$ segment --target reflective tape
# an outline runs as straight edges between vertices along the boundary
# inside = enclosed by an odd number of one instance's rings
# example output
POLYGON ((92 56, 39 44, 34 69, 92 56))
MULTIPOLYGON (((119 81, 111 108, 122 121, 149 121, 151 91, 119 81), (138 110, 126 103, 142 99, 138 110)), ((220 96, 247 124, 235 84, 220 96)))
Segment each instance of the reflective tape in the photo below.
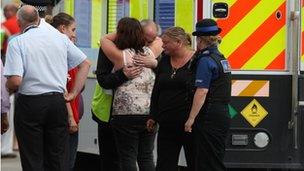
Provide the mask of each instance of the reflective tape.
POLYGON ((300 49, 302 49, 301 53, 302 51, 302 55, 301 58, 303 63, 304 61, 304 0, 302 0, 302 4, 301 13, 302 14, 301 17, 301 21, 302 35, 302 46, 301 44, 302 48, 300 49))
POLYGON ((185 31, 190 34, 191 33, 193 32, 194 20, 194 1, 192 0, 175 0, 175 26, 178 26, 184 28, 185 31))
POLYGON ((109 33, 113 32, 116 30, 117 18, 116 20, 117 12, 117 0, 108 0, 108 27, 107 29, 109 33))
POLYGON ((99 44, 98 43, 101 36, 102 16, 103 13, 102 8, 102 1, 104 0, 92 0, 92 6, 91 23, 91 48, 98 48, 99 46, 99 44))
MULTIPOLYGON (((218 24, 223 30, 220 35, 223 40, 219 47, 221 51, 228 59, 231 65, 232 69, 251 70, 263 70, 267 69, 276 70, 285 70, 285 65, 286 33, 286 0, 278 0, 274 1, 264 0, 258 0, 244 1, 240 0, 231 2, 233 1, 222 1, 223 2, 229 2, 229 14, 227 19, 217 19, 218 24)), ((215 3, 217 0, 213 0, 215 3)))
POLYGON ((72 16, 74 16, 74 0, 64 0, 64 11, 68 14, 72 16))
POLYGON ((148 19, 148 9, 149 9, 148 7, 149 3, 148 5, 148 0, 131 0, 130 3, 130 16, 135 18, 139 20, 146 19, 148 19))
POLYGON ((231 96, 240 97, 269 97, 269 81, 267 80, 234 80, 233 79, 232 84, 231 96))

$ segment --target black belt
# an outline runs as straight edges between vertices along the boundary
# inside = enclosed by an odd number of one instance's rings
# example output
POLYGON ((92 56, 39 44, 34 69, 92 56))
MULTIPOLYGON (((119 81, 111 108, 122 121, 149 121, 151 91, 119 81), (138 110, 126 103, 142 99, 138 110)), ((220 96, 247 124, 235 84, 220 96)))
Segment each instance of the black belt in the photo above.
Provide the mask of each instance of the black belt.
POLYGON ((46 93, 40 94, 40 96, 45 96, 58 95, 63 95, 63 93, 59 92, 50 92, 46 93))
POLYGON ((59 95, 63 95, 63 93, 59 92, 46 92, 48 93, 44 93, 35 95, 27 95, 19 93, 19 96, 33 96, 37 97, 42 96, 52 96, 59 95))

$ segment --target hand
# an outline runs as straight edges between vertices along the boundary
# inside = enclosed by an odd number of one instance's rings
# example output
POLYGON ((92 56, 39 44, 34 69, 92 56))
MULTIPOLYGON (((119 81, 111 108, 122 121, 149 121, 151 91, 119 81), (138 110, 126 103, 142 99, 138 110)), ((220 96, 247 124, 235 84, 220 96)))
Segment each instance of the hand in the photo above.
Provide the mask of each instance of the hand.
POLYGON ((64 98, 66 102, 69 102, 73 100, 76 96, 76 94, 72 92, 69 93, 67 92, 64 93, 64 98))
POLYGON ((137 55, 133 56, 133 60, 135 65, 138 66, 140 66, 148 68, 154 68, 156 67, 158 63, 156 59, 150 56, 148 56, 140 54, 141 55, 137 55))
POLYGON ((185 124, 185 132, 192 132, 192 127, 194 122, 194 118, 188 118, 188 119, 185 124))
POLYGON ((2 113, 1 116, 1 134, 4 134, 9 128, 9 124, 8 120, 7 113, 2 113))
POLYGON ((133 79, 140 75, 142 71, 143 68, 140 66, 126 66, 123 68, 123 72, 128 79, 133 79))
POLYGON ((147 130, 150 132, 154 132, 155 128, 155 121, 152 119, 148 119, 146 123, 147 130))
POLYGON ((72 115, 71 117, 70 115, 69 120, 69 133, 74 133, 78 131, 78 125, 72 115))

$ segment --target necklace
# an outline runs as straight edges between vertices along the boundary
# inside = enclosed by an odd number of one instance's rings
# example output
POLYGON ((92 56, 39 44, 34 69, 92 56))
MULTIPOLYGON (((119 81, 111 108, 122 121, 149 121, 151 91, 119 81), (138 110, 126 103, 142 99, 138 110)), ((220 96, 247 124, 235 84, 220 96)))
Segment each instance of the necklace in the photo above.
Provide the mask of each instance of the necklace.
POLYGON ((174 79, 177 71, 178 69, 179 68, 174 68, 172 65, 172 70, 171 79, 174 79))
POLYGON ((193 51, 189 51, 188 54, 179 62, 174 64, 176 65, 174 67, 172 59, 171 57, 171 66, 172 72, 170 77, 172 78, 170 79, 174 79, 176 76, 176 74, 179 68, 182 68, 189 59, 190 58, 192 57, 194 52, 193 51))

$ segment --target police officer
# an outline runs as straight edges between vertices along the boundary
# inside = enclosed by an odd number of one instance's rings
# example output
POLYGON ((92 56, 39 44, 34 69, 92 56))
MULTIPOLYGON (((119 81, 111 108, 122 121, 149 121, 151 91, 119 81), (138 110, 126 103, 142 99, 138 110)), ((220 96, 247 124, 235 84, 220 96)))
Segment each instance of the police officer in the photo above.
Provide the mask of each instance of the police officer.
POLYGON ((195 139, 195 151, 197 152, 195 162, 196 163, 195 170, 198 171, 204 170, 221 171, 226 169, 223 163, 225 148, 225 140, 230 124, 230 120, 228 112, 228 104, 230 100, 231 90, 231 71, 229 63, 219 51, 217 46, 220 41, 220 37, 217 35, 222 31, 214 20, 210 19, 203 19, 196 24, 196 31, 192 33, 193 36, 197 36, 197 51, 198 49, 197 57, 195 85, 195 92, 192 107, 187 121, 185 124, 185 132, 193 132, 195 139))

